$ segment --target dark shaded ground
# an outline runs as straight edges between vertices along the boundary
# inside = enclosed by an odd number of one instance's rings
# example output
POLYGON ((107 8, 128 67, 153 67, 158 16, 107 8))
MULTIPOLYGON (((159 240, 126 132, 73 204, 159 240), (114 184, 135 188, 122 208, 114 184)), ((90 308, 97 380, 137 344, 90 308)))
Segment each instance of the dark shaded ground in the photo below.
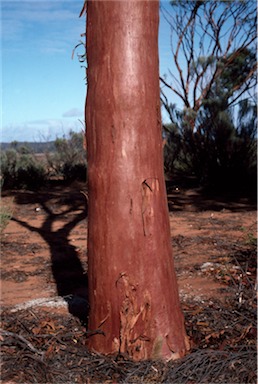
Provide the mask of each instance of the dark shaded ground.
POLYGON ((2 360, 1 377, 3 383, 178 383, 196 384, 201 383, 256 383, 256 326, 256 207, 246 199, 214 198, 201 195, 198 189, 181 189, 174 185, 169 187, 168 195, 169 205, 172 209, 171 222, 171 232, 182 306, 185 315, 187 332, 191 340, 192 352, 179 362, 148 362, 134 363, 125 356, 107 357, 88 352, 86 345, 88 335, 85 325, 88 309, 87 302, 86 207, 86 200, 81 185, 57 185, 37 193, 26 191, 6 192, 2 199, 5 204, 13 202, 13 218, 6 229, 2 239, 2 315, 0 335, 2 360), (63 297, 67 307, 50 307, 33 304, 18 307, 31 299, 42 298, 42 294, 49 299, 63 297))

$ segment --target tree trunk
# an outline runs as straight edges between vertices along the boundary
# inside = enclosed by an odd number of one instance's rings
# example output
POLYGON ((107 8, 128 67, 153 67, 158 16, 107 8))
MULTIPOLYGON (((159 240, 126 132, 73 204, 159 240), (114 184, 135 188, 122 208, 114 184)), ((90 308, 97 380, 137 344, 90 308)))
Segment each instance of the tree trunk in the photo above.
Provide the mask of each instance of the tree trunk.
POLYGON ((87 72, 88 86, 86 106, 86 114, 88 162, 89 210, 88 223, 88 264, 90 312, 89 321, 89 330, 93 332, 89 340, 89 348, 103 354, 118 353, 125 354, 134 360, 153 359, 175 359, 184 355, 189 348, 188 339, 185 332, 183 316, 180 307, 177 283, 173 263, 168 212, 163 167, 159 90, 158 39, 159 5, 158 1, 134 1, 87 1, 87 54, 88 68, 87 72))

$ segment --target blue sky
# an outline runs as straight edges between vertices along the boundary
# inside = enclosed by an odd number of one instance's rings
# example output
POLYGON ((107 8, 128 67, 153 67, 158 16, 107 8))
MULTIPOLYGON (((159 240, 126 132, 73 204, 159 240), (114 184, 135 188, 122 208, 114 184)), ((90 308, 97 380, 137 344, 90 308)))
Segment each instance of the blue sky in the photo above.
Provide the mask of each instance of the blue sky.
MULTIPOLYGON (((1 142, 20 141, 41 141, 52 140, 65 134, 70 130, 80 131, 83 127, 85 97, 86 93, 85 80, 85 72, 78 60, 76 53, 72 60, 73 49, 80 41, 85 30, 85 18, 78 18, 83 4, 83 0, 54 0, 50 1, 28 0, 1 0, 2 38, 2 101, 1 142)), ((171 65, 169 27, 161 17, 159 38, 160 54, 160 71, 163 75, 171 65)))

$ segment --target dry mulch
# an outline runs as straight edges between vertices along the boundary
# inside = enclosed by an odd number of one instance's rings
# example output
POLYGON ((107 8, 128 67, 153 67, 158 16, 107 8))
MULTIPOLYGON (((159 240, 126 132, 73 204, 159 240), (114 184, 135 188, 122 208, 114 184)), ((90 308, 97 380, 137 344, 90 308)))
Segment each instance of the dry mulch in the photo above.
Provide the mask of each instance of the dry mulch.
POLYGON ((132 362, 124 356, 104 356, 89 352, 86 346, 87 338, 87 331, 80 321, 71 315, 34 309, 21 310, 14 313, 10 309, 3 311, 0 335, 2 359, 2 383, 181 383, 189 384, 206 383, 256 383, 256 312, 253 299, 253 290, 250 286, 243 295, 241 304, 238 299, 234 302, 226 301, 224 309, 219 302, 204 301, 200 304, 183 303, 183 308, 185 315, 187 331, 192 343, 192 350, 190 354, 178 361, 163 362, 157 361, 132 362))

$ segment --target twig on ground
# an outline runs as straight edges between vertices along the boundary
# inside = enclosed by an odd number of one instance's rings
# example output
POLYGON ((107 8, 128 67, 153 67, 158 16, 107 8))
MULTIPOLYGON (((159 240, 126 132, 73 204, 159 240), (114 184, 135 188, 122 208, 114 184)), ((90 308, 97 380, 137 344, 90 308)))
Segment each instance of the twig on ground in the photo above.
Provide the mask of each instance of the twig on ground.
POLYGON ((25 344, 29 350, 33 351, 32 352, 42 356, 44 356, 44 352, 41 351, 37 349, 33 346, 31 342, 30 342, 25 338, 24 337, 13 332, 11 332, 4 330, 0 328, 0 334, 3 336, 7 336, 12 337, 18 340, 19 342, 20 343, 25 344))

